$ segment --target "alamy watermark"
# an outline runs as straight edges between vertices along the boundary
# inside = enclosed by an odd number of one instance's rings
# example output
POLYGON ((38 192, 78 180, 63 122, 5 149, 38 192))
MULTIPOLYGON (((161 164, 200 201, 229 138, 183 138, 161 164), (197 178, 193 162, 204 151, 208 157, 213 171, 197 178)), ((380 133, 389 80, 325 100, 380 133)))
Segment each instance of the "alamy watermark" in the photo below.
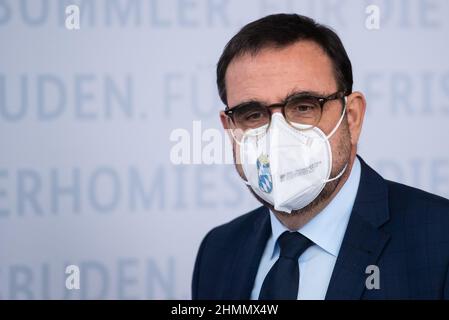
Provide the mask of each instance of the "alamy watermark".
MULTIPOLYGON (((169 137, 170 142, 174 143, 170 149, 170 162, 176 165, 199 164, 204 164, 208 165, 215 164, 240 164, 249 160, 238 156, 234 158, 234 153, 232 148, 233 144, 239 156, 241 144, 246 134, 240 129, 229 129, 203 128, 201 120, 196 120, 192 122, 192 129, 178 128, 172 130, 169 137)), ((268 154, 269 143, 258 145, 258 153, 268 154)), ((257 137, 252 135, 246 135, 251 139, 258 139, 263 138, 266 133, 260 133, 257 137)), ((275 132, 275 127, 270 130, 275 132)), ((249 146, 244 145, 245 148, 249 146)))
POLYGON ((380 28, 380 10, 379 6, 375 5, 370 5, 366 7, 365 12, 367 16, 365 20, 365 27, 369 30, 379 30, 380 28))
POLYGON ((65 8, 66 19, 65 20, 65 25, 66 29, 71 30, 79 30, 80 28, 80 8, 76 5, 70 5, 65 8))
POLYGON ((365 285, 368 290, 379 289, 380 289, 380 270, 378 266, 376 265, 368 265, 365 270, 365 273, 369 276, 366 278, 365 285))
POLYGON ((76 265, 69 265, 68 267, 67 265, 65 272, 67 275, 66 279, 65 284, 67 290, 79 290, 80 288, 80 270, 78 266, 76 265))

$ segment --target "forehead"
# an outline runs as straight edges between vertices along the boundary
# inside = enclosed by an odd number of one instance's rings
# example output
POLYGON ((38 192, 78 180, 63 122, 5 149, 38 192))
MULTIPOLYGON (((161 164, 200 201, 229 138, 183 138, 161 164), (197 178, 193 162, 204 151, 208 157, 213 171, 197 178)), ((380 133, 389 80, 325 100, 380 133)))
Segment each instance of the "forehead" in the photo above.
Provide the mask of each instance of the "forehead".
POLYGON ((268 103, 275 103, 284 99, 286 95, 294 91, 313 91, 329 95, 337 90, 332 63, 330 59, 318 44, 310 41, 300 41, 284 48, 264 48, 255 55, 245 54, 234 59, 228 67, 225 78, 228 104, 231 107, 248 100, 256 100, 268 103))

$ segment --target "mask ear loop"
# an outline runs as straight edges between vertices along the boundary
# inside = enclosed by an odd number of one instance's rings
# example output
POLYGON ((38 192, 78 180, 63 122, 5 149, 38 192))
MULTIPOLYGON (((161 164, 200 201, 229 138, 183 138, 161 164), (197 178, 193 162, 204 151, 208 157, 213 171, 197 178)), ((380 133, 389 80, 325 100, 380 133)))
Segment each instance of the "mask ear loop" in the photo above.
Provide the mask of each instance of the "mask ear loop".
POLYGON ((230 135, 231 135, 233 140, 236 144, 240 146, 240 143, 242 143, 238 141, 234 133, 234 130, 232 129, 226 129, 230 131, 230 135))
MULTIPOLYGON (((239 146, 241 145, 245 137, 245 133, 241 135, 243 136, 242 137, 240 141, 237 139, 234 133, 234 129, 225 129, 230 131, 230 134, 234 142, 239 146)), ((268 128, 269 127, 265 128, 263 133, 256 134, 255 137, 257 137, 261 136, 267 132, 268 128)))
MULTIPOLYGON (((330 134, 325 137, 328 139, 330 139, 337 130, 339 127, 345 115, 347 102, 347 96, 345 96, 344 99, 344 106, 341 117, 340 118, 337 124, 334 128, 330 133, 330 134)), ((348 164, 346 162, 346 164, 344 167, 338 175, 334 177, 323 181, 325 183, 333 181, 338 179, 343 175, 347 168, 348 164)))
MULTIPOLYGON (((234 129, 230 128, 229 128, 225 130, 228 130, 231 136, 233 141, 238 145, 240 145, 240 143, 237 139, 234 133, 234 129)), ((229 117, 228 115, 228 125, 229 127, 232 120, 229 117)))
POLYGON ((326 183, 329 182, 339 179, 344 173, 346 171, 348 164, 346 164, 339 174, 333 178, 332 178, 322 181, 326 183))
POLYGON ((330 139, 337 130, 339 127, 345 115, 347 102, 347 96, 345 96, 344 99, 344 106, 341 117, 340 118, 336 125, 330 133, 325 137, 328 139, 330 139))
MULTIPOLYGON (((240 147, 242 142, 237 139, 234 133, 234 130, 232 129, 226 129, 229 130, 231 136, 236 145, 240 147)), ((241 178, 242 180, 246 185, 251 187, 251 184, 242 177, 241 178)))

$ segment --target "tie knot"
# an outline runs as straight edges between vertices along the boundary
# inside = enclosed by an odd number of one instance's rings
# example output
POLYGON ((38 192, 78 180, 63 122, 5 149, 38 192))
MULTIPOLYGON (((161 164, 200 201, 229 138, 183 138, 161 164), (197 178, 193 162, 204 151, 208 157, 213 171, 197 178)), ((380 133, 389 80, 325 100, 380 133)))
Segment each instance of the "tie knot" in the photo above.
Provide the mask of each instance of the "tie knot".
POLYGON ((280 248, 280 257, 288 258, 297 260, 305 250, 313 244, 311 240, 306 237, 298 232, 293 232, 285 231, 279 238, 278 240, 280 248))

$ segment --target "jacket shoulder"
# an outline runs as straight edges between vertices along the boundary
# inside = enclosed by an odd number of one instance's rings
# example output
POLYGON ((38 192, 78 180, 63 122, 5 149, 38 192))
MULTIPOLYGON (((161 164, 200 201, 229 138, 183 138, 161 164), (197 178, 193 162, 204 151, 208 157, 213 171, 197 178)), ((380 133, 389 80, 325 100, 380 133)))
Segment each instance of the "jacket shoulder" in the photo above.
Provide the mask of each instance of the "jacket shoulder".
POLYGON ((229 222, 214 228, 206 235, 202 241, 196 258, 192 280, 192 299, 216 299, 221 297, 221 290, 225 283, 218 281, 220 275, 226 274, 232 260, 232 254, 242 242, 244 236, 253 231, 253 227, 267 217, 268 211, 264 206, 238 217, 229 222))
POLYGON ((388 187, 390 213, 394 219, 395 213, 399 213, 401 212, 407 215, 407 219, 410 223, 438 225, 447 227, 449 231, 449 200, 440 196, 412 187, 396 182, 386 180, 388 187))
POLYGON ((402 203, 409 203, 413 205, 426 204, 430 205, 433 207, 437 207, 448 210, 449 208, 449 199, 427 192, 423 190, 402 184, 397 182, 386 180, 388 186, 390 201, 397 202, 401 200, 402 203))
POLYGON ((208 233, 203 241, 207 240, 208 244, 225 248, 229 248, 230 242, 234 242, 247 234, 247 233, 252 231, 254 226, 268 215, 268 209, 262 205, 261 207, 240 216, 224 224, 218 226, 214 228, 208 233))

